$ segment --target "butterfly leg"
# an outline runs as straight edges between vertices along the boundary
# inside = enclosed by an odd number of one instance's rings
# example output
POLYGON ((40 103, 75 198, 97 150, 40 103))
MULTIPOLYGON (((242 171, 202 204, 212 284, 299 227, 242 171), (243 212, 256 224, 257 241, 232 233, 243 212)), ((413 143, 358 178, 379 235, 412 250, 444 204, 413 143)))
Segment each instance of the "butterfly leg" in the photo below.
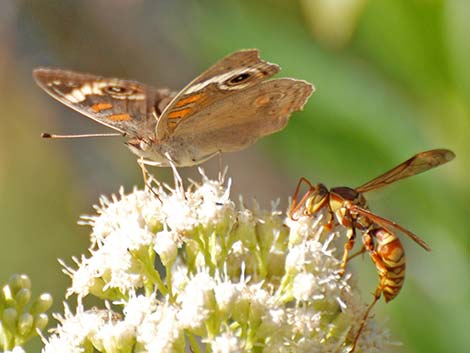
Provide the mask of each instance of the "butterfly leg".
POLYGON ((145 161, 143 157, 140 157, 137 161, 138 164, 141 169, 144 182, 145 185, 148 186, 147 181, 147 177, 149 174, 145 166, 145 161))
POLYGON ((217 152, 218 156, 219 171, 219 175, 218 176, 220 181, 224 180, 223 179, 223 174, 224 174, 222 165, 223 167, 222 155, 221 151, 219 151, 217 152))
POLYGON ((166 152, 165 155, 173 172, 175 188, 176 191, 178 189, 183 190, 183 182, 181 177, 178 171, 177 170, 176 165, 168 152, 166 152))
POLYGON ((152 185, 153 178, 148 171, 145 166, 146 162, 146 160, 142 157, 137 160, 138 165, 141 169, 143 177, 144 184, 147 189, 151 191, 156 198, 161 202, 163 202, 162 201, 157 193, 153 190, 152 185))
MULTIPOLYGON (((205 162, 213 157, 217 155, 220 155, 220 157, 222 153, 219 149, 218 151, 214 152, 197 159, 197 164, 200 164, 205 162)), ((220 164, 222 160, 220 158, 220 164)))

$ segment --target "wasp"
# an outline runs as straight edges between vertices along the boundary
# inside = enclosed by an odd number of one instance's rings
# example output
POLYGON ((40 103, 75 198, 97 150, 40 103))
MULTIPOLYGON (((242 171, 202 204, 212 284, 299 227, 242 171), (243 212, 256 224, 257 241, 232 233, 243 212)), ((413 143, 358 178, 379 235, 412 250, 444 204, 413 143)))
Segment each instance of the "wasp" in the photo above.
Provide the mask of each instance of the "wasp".
POLYGON ((345 244, 339 274, 344 275, 348 260, 361 253, 368 252, 372 261, 376 267, 379 278, 379 283, 374 293, 374 297, 371 303, 367 308, 360 326, 355 336, 350 352, 354 351, 358 340, 371 310, 382 294, 387 303, 398 295, 404 283, 406 262, 404 247, 396 234, 397 230, 405 234, 427 251, 431 250, 428 244, 418 236, 393 221, 381 217, 371 212, 368 208, 364 193, 384 187, 399 180, 410 177, 436 167, 452 160, 456 156, 452 151, 445 149, 436 149, 419 153, 390 170, 366 183, 356 188, 344 187, 336 187, 329 189, 323 184, 312 185, 307 179, 302 177, 299 181, 294 194, 289 215, 295 221, 295 215, 303 208, 303 214, 309 216, 314 215, 321 211, 326 209, 327 221, 325 228, 330 229, 336 224, 346 227, 347 240, 345 244), (361 231, 363 247, 358 253, 349 257, 349 252, 354 246, 357 230, 361 231), (309 189, 302 198, 298 201, 299 192, 303 183, 307 184, 309 189))

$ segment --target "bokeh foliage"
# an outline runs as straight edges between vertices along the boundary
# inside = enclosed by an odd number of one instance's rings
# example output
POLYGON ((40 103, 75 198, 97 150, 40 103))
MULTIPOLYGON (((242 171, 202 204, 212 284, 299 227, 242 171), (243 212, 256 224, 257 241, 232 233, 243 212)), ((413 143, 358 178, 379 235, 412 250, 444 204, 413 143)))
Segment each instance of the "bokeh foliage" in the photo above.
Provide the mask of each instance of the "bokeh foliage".
MULTIPOLYGON (((466 331, 469 325, 469 225, 470 45, 470 5, 464 0, 306 0, 210 1, 90 0, 16 1, 0 2, 0 75, 2 122, 0 130, 0 279, 6 279, 14 272, 28 272, 40 291, 51 290, 58 304, 68 280, 60 273, 56 258, 67 259, 84 251, 86 230, 74 225, 80 214, 93 212, 91 206, 99 194, 113 192, 122 184, 128 189, 141 182, 140 173, 131 154, 116 140, 41 141, 38 134, 45 130, 76 132, 104 130, 53 101, 37 88, 31 78, 31 68, 41 65, 51 65, 106 75, 132 78, 158 86, 180 87, 221 57, 240 48, 260 48, 263 58, 281 65, 283 75, 304 79, 315 84, 317 90, 302 113, 296 114, 285 131, 265 139, 247 151, 225 157, 235 182, 234 192, 255 196, 266 206, 269 199, 281 196, 284 208, 300 176, 331 185, 357 186, 422 150, 444 147, 454 150, 458 157, 450 164, 369 195, 370 207, 379 214, 393 219, 422 236, 434 249, 426 254, 412 242, 404 240, 408 258, 408 272, 403 292, 391 303, 377 305, 377 317, 389 320, 395 338, 404 343, 395 352, 464 352, 470 349, 466 331)), ((354 264, 362 279, 365 298, 375 288, 377 277, 369 258, 354 264)), ((218 162, 209 162, 205 167, 215 172, 218 162)), ((167 171, 155 170, 156 175, 168 178, 167 171)))

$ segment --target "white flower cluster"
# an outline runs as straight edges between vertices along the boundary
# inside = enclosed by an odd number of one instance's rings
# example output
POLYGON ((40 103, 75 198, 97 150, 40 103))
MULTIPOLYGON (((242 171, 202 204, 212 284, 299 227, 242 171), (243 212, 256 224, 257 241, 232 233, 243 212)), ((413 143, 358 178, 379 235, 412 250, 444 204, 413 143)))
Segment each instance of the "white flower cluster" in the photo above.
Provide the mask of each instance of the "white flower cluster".
POLYGON ((2 352, 5 353, 25 353, 25 350, 20 346, 15 346, 11 351, 7 351, 9 350, 2 352))
MULTIPOLYGON (((96 351, 110 353, 148 352, 153 353, 167 352, 222 353, 249 352, 347 352, 358 329, 366 306, 349 284, 350 275, 338 276, 340 264, 331 241, 336 234, 323 231, 321 217, 301 217, 295 222, 276 210, 264 211, 257 206, 250 210, 242 204, 238 207, 229 199, 229 189, 222 180, 210 180, 202 173, 202 183, 193 182, 185 191, 180 184, 173 189, 158 183, 154 190, 138 190, 109 199, 102 198, 96 215, 83 218, 92 227, 90 255, 75 260, 77 268, 64 267, 73 280, 68 295, 77 295, 79 304, 75 315, 66 307, 64 316, 57 317, 60 323, 53 334, 45 341, 44 353, 96 351), (106 309, 84 310, 81 299, 90 294, 104 300, 106 309)), ((388 334, 371 319, 367 323, 357 345, 356 352, 382 352, 388 341, 388 334)))

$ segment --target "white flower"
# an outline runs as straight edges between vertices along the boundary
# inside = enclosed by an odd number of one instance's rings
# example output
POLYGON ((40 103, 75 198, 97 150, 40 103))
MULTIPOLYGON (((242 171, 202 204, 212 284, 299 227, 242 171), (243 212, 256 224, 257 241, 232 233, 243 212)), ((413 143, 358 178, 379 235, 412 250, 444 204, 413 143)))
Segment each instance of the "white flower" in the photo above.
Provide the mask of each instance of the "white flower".
POLYGON ((316 287, 316 283, 314 275, 311 273, 300 273, 295 276, 293 283, 293 294, 294 298, 300 301, 306 301, 312 299, 314 291, 316 287))
POLYGON ((178 249, 182 243, 177 233, 165 230, 162 230, 156 234, 154 248, 155 252, 159 255, 162 262, 164 266, 171 265, 176 259, 178 249))
POLYGON ((125 321, 134 326, 137 327, 143 322, 146 316, 150 313, 154 312, 159 304, 156 299, 154 294, 148 296, 140 295, 136 296, 135 293, 131 293, 130 298, 126 301, 122 301, 115 303, 118 304, 124 305, 123 312, 125 316, 125 321))
POLYGON ((168 229, 181 233, 187 230, 192 230, 198 223, 196 210, 190 206, 186 198, 184 191, 177 189, 169 195, 165 197, 161 210, 162 216, 168 226, 168 229))
POLYGON ((220 335, 214 338, 211 344, 212 350, 213 353, 240 353, 244 352, 244 345, 243 341, 239 338, 228 332, 225 332, 220 335))
POLYGON ((197 217, 200 223, 204 225, 216 224, 224 221, 226 217, 233 217, 234 213, 235 205, 229 198, 231 181, 229 180, 227 188, 223 186, 220 181, 215 181, 209 180, 202 170, 201 168, 199 170, 203 178, 203 183, 191 194, 190 201, 197 212, 197 217))
POLYGON ((297 219, 294 220, 290 217, 286 217, 284 221, 290 230, 289 237, 289 244, 292 246, 296 245, 308 239, 312 239, 319 240, 323 230, 321 222, 324 218, 322 212, 317 215, 311 216, 301 216, 297 219))
POLYGON ((71 313, 67 305, 65 305, 64 316, 56 316, 60 323, 58 327, 53 331, 56 332, 45 341, 45 346, 42 351, 44 353, 69 353, 82 352, 84 342, 89 340, 93 334, 99 331, 101 326, 105 323, 107 319, 106 312, 94 310, 90 311, 84 311, 83 307, 79 305, 76 314, 71 313))
POLYGON ((184 339, 183 328, 178 319, 177 315, 178 313, 175 307, 168 305, 159 305, 155 311, 148 313, 137 330, 137 341, 145 347, 148 353, 168 353, 179 352, 176 348, 178 346, 184 345, 184 339))
POLYGON ((291 325, 293 330, 294 336, 298 335, 304 337, 309 337, 316 336, 321 330, 320 323, 322 312, 317 310, 312 307, 306 306, 301 307, 296 307, 289 311, 288 316, 288 320, 291 325))
POLYGON ((91 237, 92 243, 92 248, 95 243, 102 243, 107 236, 113 233, 117 230, 124 228, 129 224, 133 224, 143 228, 146 226, 150 229, 149 225, 154 225, 149 222, 148 214, 159 215, 160 202, 151 192, 135 190, 132 193, 125 195, 122 187, 119 192, 119 196, 112 195, 111 200, 105 197, 100 197, 100 205, 94 207, 97 211, 98 215, 94 216, 83 216, 80 224, 90 224, 93 228, 91 237))
MULTIPOLYGON (((123 191, 110 199, 102 198, 96 215, 84 218, 92 227, 90 255, 76 260, 77 269, 64 266, 73 281, 67 293, 81 298, 89 294, 110 300, 122 310, 122 315, 114 315, 109 307, 105 311, 79 309, 73 316, 66 307, 66 312, 54 334, 47 341, 43 353, 81 352, 91 347, 100 352, 117 352, 180 353, 207 349, 215 353, 239 353, 255 349, 267 353, 318 352, 331 353, 346 350, 352 343, 366 308, 350 284, 350 274, 339 276, 340 261, 331 241, 338 235, 322 228, 322 216, 300 216, 297 221, 284 216, 274 206, 271 211, 262 210, 257 204, 253 209, 235 205, 229 196, 229 186, 224 186, 223 180, 209 180, 202 172, 202 183, 194 182, 185 190, 179 182, 174 189, 158 184, 153 192, 135 190, 126 196, 123 191), (164 270, 155 268, 155 263, 164 264, 164 270)), ((373 319, 369 319, 358 342, 358 352, 380 352, 388 342, 388 334, 378 326, 373 319)))
POLYGON ((237 302, 240 295, 240 290, 238 286, 230 281, 226 281, 221 283, 217 283, 214 289, 215 299, 217 303, 219 309, 223 312, 227 312, 231 311, 233 307, 237 302))
POLYGON ((2 353, 26 353, 26 351, 20 346, 16 346, 10 351, 8 350, 2 353))
POLYGON ((188 282, 182 293, 178 294, 178 302, 181 306, 181 310, 178 314, 178 319, 183 327, 196 329, 202 327, 207 318, 215 309, 214 288, 216 284, 215 280, 205 272, 199 272, 188 282))
POLYGON ((93 294, 97 295, 110 289, 117 289, 122 293, 126 293, 131 290, 143 286, 144 274, 142 270, 142 262, 133 253, 137 253, 142 250, 145 254, 147 248, 153 244, 154 236, 146 230, 136 226, 128 225, 108 235, 99 246, 97 250, 91 250, 91 257, 87 258, 83 257, 80 262, 77 261, 78 269, 66 268, 72 278, 72 285, 68 290, 68 295, 77 294, 84 296, 95 290, 93 294), (95 286, 105 280, 102 285, 95 286))
POLYGON ((114 321, 110 320, 102 325, 96 333, 90 339, 97 350, 105 352, 131 352, 136 333, 136 328, 128 323, 127 321, 114 321))

